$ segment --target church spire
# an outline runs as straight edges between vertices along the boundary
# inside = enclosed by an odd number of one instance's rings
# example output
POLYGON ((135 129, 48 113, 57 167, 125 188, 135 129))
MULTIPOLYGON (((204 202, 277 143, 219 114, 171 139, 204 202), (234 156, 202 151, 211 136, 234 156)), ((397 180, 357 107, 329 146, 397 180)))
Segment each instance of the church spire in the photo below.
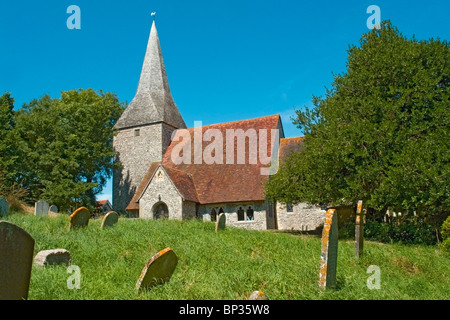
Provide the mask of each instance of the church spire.
POLYGON ((167 76, 160 45, 158 34, 156 28, 155 21, 153 20, 149 38, 140 77, 135 96, 115 125, 119 129, 145 125, 158 122, 163 122, 176 128, 186 128, 185 123, 172 97, 170 90, 167 76))

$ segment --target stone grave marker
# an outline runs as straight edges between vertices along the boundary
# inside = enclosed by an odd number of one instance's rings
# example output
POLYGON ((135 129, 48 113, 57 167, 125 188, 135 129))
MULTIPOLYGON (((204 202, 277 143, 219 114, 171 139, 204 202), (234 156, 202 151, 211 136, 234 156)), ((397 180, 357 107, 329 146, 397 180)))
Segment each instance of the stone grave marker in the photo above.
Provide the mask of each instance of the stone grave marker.
POLYGON ((364 231, 364 218, 362 212, 362 200, 359 200, 357 205, 356 214, 355 235, 355 255, 356 259, 361 257, 363 253, 364 231))
POLYGON ((165 283, 170 279, 177 265, 178 258, 171 248, 167 248, 160 251, 147 261, 136 284, 136 290, 144 289, 148 289, 156 285, 165 283))
POLYGON ((76 210, 70 215, 70 220, 69 229, 71 229, 77 227, 86 227, 88 224, 91 215, 88 209, 84 207, 81 207, 76 210))
POLYGON ((35 210, 34 215, 38 216, 43 215, 48 215, 49 207, 49 203, 43 200, 39 200, 39 201, 35 203, 35 210))
POLYGON ((115 212, 113 211, 109 211, 104 217, 101 224, 101 228, 110 227, 114 225, 114 224, 118 222, 119 215, 115 212))
POLYGON ((4 197, 0 197, 0 217, 6 217, 8 214, 9 208, 9 204, 5 198, 4 197))
POLYGON ((324 226, 322 234, 321 247, 321 256, 319 280, 319 287, 323 289, 334 288, 336 287, 336 273, 337 267, 338 245, 338 228, 337 213, 335 209, 328 209, 326 215, 324 226))
POLYGON ((0 300, 18 300, 27 299, 28 295, 32 264, 35 241, 25 230, 11 223, 4 221, 0 221, 0 300))
POLYGON ((267 298, 265 294, 261 291, 257 290, 252 293, 248 299, 249 300, 267 300, 267 298))
POLYGON ((54 265, 63 264, 67 266, 71 265, 70 264, 71 256, 69 251, 65 249, 52 249, 48 250, 43 250, 39 252, 38 253, 35 257, 34 260, 34 264, 41 266, 54 265))
POLYGON ((51 205, 49 208, 49 212, 58 213, 59 211, 58 212, 58 207, 55 205, 51 205))
POLYGON ((225 228, 226 222, 226 218, 225 213, 221 213, 218 217, 216 222, 215 229, 216 233, 219 230, 224 230, 225 228))

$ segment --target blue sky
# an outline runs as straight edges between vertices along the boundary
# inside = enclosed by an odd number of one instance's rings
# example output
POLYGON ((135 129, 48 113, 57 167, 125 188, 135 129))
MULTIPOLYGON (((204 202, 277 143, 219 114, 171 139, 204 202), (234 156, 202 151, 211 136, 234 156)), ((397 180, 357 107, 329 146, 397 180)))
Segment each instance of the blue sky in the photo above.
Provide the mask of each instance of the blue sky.
MULTIPOLYGON (((130 102, 136 90, 152 20, 150 13, 155 10, 157 27, 172 94, 188 127, 192 127, 195 121, 202 121, 204 125, 281 113, 286 137, 302 135, 289 119, 296 109, 310 104, 313 95, 322 96, 331 85, 333 74, 345 72, 348 45, 357 45, 362 34, 369 31, 365 23, 371 14, 365 12, 372 3, 380 7, 382 20, 390 19, 405 36, 420 39, 438 38, 448 41, 450 34, 448 20, 450 5, 449 0, 407 1, 332 1, 328 0, 256 1, 236 0, 182 1, 140 1, 70 0, 21 1, 3 0, 0 4, 0 95, 9 90, 15 99, 17 108, 33 99, 48 94, 58 98, 61 91, 79 88, 90 88, 116 93, 120 101, 130 102), (70 15, 66 11, 71 4, 81 8, 81 30, 69 30, 65 24, 70 15)), ((100 198, 110 198, 111 187, 109 182, 100 198)))

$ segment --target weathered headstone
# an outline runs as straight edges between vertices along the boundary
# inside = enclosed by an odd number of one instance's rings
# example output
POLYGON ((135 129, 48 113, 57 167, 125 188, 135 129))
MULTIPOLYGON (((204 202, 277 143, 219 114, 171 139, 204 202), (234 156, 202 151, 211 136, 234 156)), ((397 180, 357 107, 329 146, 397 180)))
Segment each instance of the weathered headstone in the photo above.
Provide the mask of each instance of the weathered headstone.
POLYGON ((71 256, 69 251, 65 249, 53 249, 49 250, 45 250, 38 252, 34 259, 34 264, 39 265, 37 266, 57 265, 62 264, 68 266, 70 265, 71 256))
POLYGON ((0 300, 18 300, 27 299, 31 274, 34 247, 35 241, 25 230, 11 223, 4 221, 0 221, 0 300))
POLYGON ((355 235, 355 255, 356 259, 361 257, 363 253, 364 231, 364 218, 362 212, 362 200, 359 200, 357 205, 356 214, 355 235))
POLYGON ((9 204, 5 198, 4 197, 0 197, 0 217, 6 217, 8 214, 9 208, 9 204))
POLYGON ((321 247, 321 260, 320 264, 319 287, 323 289, 334 288, 336 287, 336 273, 337 267, 338 245, 338 227, 337 214, 335 209, 328 209, 326 215, 324 226, 322 234, 321 247))
POLYGON ((91 215, 88 209, 84 207, 80 207, 71 214, 69 228, 71 229, 77 227, 86 227, 88 224, 91 215))
POLYGON ((261 291, 257 290, 252 293, 248 299, 249 300, 267 300, 267 298, 265 294, 261 291))
POLYGON ((43 200, 39 200, 39 201, 35 203, 35 210, 34 214, 37 216, 42 215, 48 215, 49 207, 49 203, 43 200))
POLYGON ((216 233, 219 230, 224 230, 225 228, 226 222, 226 218, 225 213, 221 213, 218 217, 216 222, 215 229, 216 233))
POLYGON ((49 212, 58 213, 58 207, 55 205, 51 205, 49 208, 49 212))
POLYGON ((175 253, 169 247, 160 251, 147 261, 136 284, 136 290, 144 289, 146 288, 148 289, 156 285, 164 283, 170 279, 177 265, 178 259, 175 253))
POLYGON ((119 215, 115 212, 113 211, 109 211, 104 217, 101 224, 101 228, 110 227, 114 225, 114 224, 118 222, 119 215))

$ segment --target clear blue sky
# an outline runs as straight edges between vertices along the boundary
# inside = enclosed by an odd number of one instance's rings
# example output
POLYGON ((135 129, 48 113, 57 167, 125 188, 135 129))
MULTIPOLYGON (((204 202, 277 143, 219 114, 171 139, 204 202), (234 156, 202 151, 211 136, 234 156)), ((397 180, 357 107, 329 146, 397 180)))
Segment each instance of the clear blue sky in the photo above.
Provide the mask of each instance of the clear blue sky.
MULTIPOLYGON (((405 36, 419 39, 440 38, 448 41, 450 34, 449 22, 450 0, 409 1, 360 1, 301 0, 281 1, 212 0, 206 1, 148 1, 62 0, 24 1, 2 0, 0 4, 0 95, 9 90, 15 99, 17 109, 27 102, 46 94, 59 98, 61 91, 79 88, 90 88, 116 93, 120 100, 130 102, 136 90, 152 20, 150 13, 156 11, 156 23, 172 94, 188 127, 192 127, 196 120, 202 121, 204 125, 281 113, 286 136, 298 136, 302 133, 292 125, 289 118, 294 109, 309 105, 313 95, 324 95, 326 86, 330 88, 334 73, 344 73, 348 46, 357 45, 362 34, 368 31, 366 22, 370 15, 366 11, 368 6, 374 4, 380 7, 382 20, 390 19, 405 36), (65 24, 70 15, 66 11, 71 4, 81 8, 81 30, 69 30, 65 24)), ((111 188, 109 183, 101 197, 110 198, 111 188)))

